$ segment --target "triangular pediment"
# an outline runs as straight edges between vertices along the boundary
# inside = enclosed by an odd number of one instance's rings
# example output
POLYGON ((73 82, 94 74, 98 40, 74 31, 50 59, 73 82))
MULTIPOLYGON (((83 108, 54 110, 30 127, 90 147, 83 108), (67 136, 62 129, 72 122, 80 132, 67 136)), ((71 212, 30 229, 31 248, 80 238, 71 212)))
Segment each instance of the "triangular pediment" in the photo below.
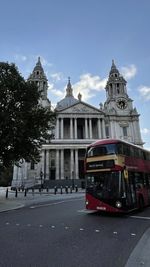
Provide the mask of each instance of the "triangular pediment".
POLYGON ((76 103, 73 105, 58 112, 61 113, 66 114, 66 113, 85 114, 104 114, 103 111, 100 110, 86 103, 82 102, 77 102, 79 103, 76 103))

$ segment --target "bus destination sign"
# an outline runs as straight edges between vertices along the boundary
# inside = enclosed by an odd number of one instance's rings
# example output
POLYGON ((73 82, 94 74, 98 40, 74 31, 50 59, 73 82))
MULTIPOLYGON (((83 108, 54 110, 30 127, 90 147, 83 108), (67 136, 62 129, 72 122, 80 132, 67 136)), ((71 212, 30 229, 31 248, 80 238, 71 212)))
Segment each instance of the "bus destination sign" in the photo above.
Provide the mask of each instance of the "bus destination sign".
POLYGON ((107 160, 103 161, 99 161, 89 162, 86 164, 86 169, 88 170, 101 169, 110 168, 114 167, 114 160, 107 160))

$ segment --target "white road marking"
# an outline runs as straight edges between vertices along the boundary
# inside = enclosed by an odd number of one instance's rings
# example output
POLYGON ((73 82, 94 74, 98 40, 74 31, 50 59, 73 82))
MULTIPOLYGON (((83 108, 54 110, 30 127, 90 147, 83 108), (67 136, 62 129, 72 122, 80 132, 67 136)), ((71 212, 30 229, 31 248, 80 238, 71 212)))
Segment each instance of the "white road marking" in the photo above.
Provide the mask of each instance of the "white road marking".
POLYGON ((135 233, 131 233, 131 236, 136 236, 136 234, 135 233))
POLYGON ((115 232, 114 230, 113 234, 117 234, 116 230, 115 232))
POLYGON ((41 204, 38 205, 38 204, 34 206, 29 207, 32 209, 42 207, 44 207, 56 205, 69 202, 73 202, 76 201, 81 200, 84 198, 79 198, 77 199, 71 199, 70 201, 70 199, 62 201, 54 202, 53 203, 41 204))
MULTIPOLYGON (((53 231, 56 227, 55 225, 51 225, 50 227, 53 231)), ((99 233, 101 231, 98 229, 92 229, 97 233, 99 233)), ((136 233, 129 233, 129 235, 134 237, 135 235, 136 237, 136 233)), ((87 230, 83 228, 80 228, 77 230, 82 231, 87 230)), ((65 226, 64 229, 67 230, 71 227, 68 226, 65 226)), ((42 228, 45 226, 41 224, 40 223, 39 227, 42 228)), ((113 234, 116 235, 119 233, 116 231, 114 231, 113 234)), ((27 223, 27 227, 31 227, 31 226, 30 222, 28 225, 27 223)), ((10 223, 8 222, 4 223, 7 225, 10 225, 10 223)), ((20 226, 20 224, 18 223, 16 223, 16 226, 20 226)), ((140 216, 136 216, 134 217, 138 217, 140 216)), ((143 220, 143 217, 142 218, 143 220)))
POLYGON ((141 219, 150 220, 150 217, 138 216, 130 216, 130 218, 141 219))

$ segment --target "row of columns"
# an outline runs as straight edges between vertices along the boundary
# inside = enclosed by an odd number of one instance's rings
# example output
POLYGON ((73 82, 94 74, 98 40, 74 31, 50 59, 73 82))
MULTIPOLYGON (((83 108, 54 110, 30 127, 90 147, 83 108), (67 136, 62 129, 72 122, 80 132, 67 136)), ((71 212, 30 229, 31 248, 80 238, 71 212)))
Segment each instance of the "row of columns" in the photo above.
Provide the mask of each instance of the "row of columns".
MULTIPOLYGON (((92 122, 92 118, 86 118, 84 119, 85 135, 85 139, 92 139, 93 137, 92 122), (89 125, 88 123, 89 121, 89 125)), ((64 137, 64 118, 57 118, 56 125, 56 139, 60 139, 59 138, 63 139, 64 137)), ((70 139, 77 139, 77 118, 70 118, 70 139), (73 122, 74 120, 74 124, 73 126, 73 122)), ((104 120, 103 120, 99 118, 97 119, 98 137, 99 139, 104 138, 105 138, 105 125, 104 120)))
MULTIPOLYGON (((50 174, 50 155, 49 150, 42 150, 41 155, 41 159, 40 163, 37 164, 36 171, 37 175, 35 176, 40 178, 40 174, 42 170, 44 181, 45 180, 49 180, 50 174)), ((71 179, 75 178, 78 179, 79 177, 78 155, 78 149, 71 149, 70 152, 70 165, 69 163, 70 169, 69 167, 70 171, 69 178, 71 179)), ((14 167, 13 176, 13 180, 17 180, 20 182, 25 180, 29 178, 30 177, 26 177, 29 175, 28 170, 31 171, 30 168, 30 163, 24 162, 21 167, 22 168, 18 168, 15 164, 14 167)), ((64 179, 64 149, 57 149, 56 152, 56 164, 55 162, 56 170, 56 179, 64 179)))
MULTIPOLYGON (((69 175, 70 179, 76 178, 77 179, 79 178, 79 174, 78 157, 78 149, 70 149, 70 165, 69 163, 70 169, 70 173, 69 175)), ((56 160, 55 164, 56 168, 56 179, 62 179, 66 178, 64 176, 64 149, 56 149, 56 160)), ((50 158, 49 150, 42 150, 41 161, 41 169, 44 175, 44 177, 42 177, 46 180, 49 180, 50 175, 49 171, 50 171, 50 158)))
MULTIPOLYGON (((70 179, 76 178, 77 179, 79 178, 79 174, 78 157, 78 149, 73 150, 72 148, 70 151, 70 165, 69 163, 70 167, 70 179)), ((58 148, 56 151, 56 179, 62 179, 66 178, 64 176, 64 149, 59 150, 58 148)))
MULTIPOLYGON (((77 179, 79 178, 79 174, 78 157, 78 149, 71 149, 70 152, 70 179, 73 179, 75 175, 76 180, 77 179)), ((56 164, 55 162, 56 168, 56 179, 64 179, 64 149, 57 149, 56 152, 56 164)), ((41 164, 41 169, 45 177, 43 178, 46 180, 48 180, 50 175, 49 173, 50 169, 49 150, 44 150, 42 151, 41 164)))

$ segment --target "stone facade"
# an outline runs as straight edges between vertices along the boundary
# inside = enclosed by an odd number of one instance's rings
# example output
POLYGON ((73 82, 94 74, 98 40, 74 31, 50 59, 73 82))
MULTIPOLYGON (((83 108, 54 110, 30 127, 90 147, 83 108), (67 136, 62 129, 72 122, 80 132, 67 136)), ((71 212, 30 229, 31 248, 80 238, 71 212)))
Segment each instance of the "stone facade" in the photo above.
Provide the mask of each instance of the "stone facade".
MULTIPOLYGON (((96 108, 82 101, 82 95, 78 94, 78 99, 74 98, 73 91, 69 78, 66 90, 66 96, 56 105, 57 118, 55 130, 55 138, 51 140, 51 143, 43 145, 41 153, 41 161, 37 164, 23 162, 21 168, 14 166, 12 186, 17 186, 24 185, 28 187, 35 185, 44 183, 45 186, 64 185, 66 184, 71 185, 76 184, 81 185, 84 181, 84 158, 87 145, 99 139, 110 138, 117 138, 125 140, 141 146, 143 145, 139 124, 139 115, 133 105, 133 100, 128 97, 125 79, 121 76, 113 60, 106 87, 106 99, 105 103, 100 105, 100 108, 96 108)), ((51 104, 47 98, 47 80, 39 58, 32 74, 30 75, 29 80, 35 81, 43 92, 41 101, 44 106, 51 104)))

